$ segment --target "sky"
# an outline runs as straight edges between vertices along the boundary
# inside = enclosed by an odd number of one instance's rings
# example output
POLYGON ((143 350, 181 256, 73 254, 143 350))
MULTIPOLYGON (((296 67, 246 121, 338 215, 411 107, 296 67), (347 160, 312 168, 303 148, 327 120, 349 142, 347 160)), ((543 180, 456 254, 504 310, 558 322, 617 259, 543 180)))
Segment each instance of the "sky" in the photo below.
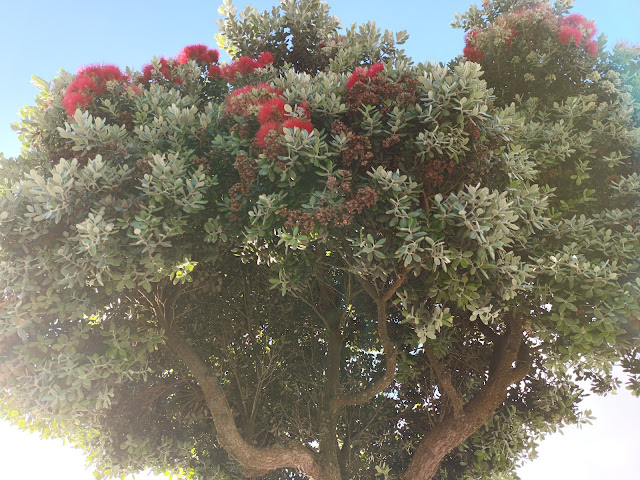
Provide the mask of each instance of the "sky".
MULTIPOLYGON (((218 1, 132 0, 89 1, 51 0, 10 1, 0 1, 0 17, 4 20, 0 33, 0 151, 9 157, 18 155, 21 146, 9 125, 18 120, 19 108, 33 103, 36 90, 29 82, 34 75, 50 80, 62 69, 71 72, 86 64, 110 63, 139 69, 154 56, 174 56, 186 45, 202 43, 215 47, 218 1)), ((640 400, 621 390, 618 395, 590 398, 584 402, 584 408, 590 408, 598 418, 593 425, 566 429, 564 435, 554 435, 545 440, 539 450, 539 458, 520 470, 522 480, 598 479, 637 480, 640 470, 640 458, 635 432, 640 431, 640 400)), ((394 31, 407 30, 410 38, 404 49, 416 61, 448 61, 462 52, 464 32, 450 28, 456 12, 464 12, 473 1, 469 0, 347 0, 328 0, 333 14, 339 17, 344 25, 372 20, 381 28, 394 31)), ((81 453, 58 441, 40 440, 36 434, 26 433, 0 421, 0 478, 28 480, 89 480, 94 478, 91 470, 86 468, 81 453)), ((576 0, 573 11, 595 20, 600 32, 607 34, 611 45, 621 40, 640 45, 640 31, 637 27, 640 11, 640 0, 576 0)), ((260 10, 271 9, 278 0, 259 0, 251 3, 260 10)), ((248 1, 236 0, 235 4, 241 9, 248 1)))

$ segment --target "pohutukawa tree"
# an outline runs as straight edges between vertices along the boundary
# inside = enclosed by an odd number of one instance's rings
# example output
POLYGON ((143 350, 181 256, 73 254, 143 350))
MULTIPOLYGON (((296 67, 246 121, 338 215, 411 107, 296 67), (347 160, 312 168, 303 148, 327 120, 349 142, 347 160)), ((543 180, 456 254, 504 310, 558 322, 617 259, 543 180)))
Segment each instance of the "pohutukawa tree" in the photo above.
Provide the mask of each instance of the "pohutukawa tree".
POLYGON ((320 0, 285 0, 270 13, 245 12, 242 17, 226 2, 219 41, 234 60, 220 65, 218 52, 200 44, 187 47, 175 58, 157 58, 139 71, 97 64, 40 84, 41 94, 16 127, 25 146, 19 158, 2 160, 0 280, 0 399, 5 416, 22 425, 67 438, 84 448, 101 475, 110 476, 151 468, 197 479, 451 479, 512 478, 514 466, 530 453, 543 435, 584 418, 576 405, 585 393, 575 382, 586 379, 599 394, 620 386, 611 369, 619 361, 638 392, 640 371, 638 110, 640 49, 623 45, 608 52, 593 22, 569 11, 569 2, 495 0, 459 16, 455 25, 467 31, 465 53, 448 65, 413 64, 399 48, 407 35, 380 32, 372 23, 344 30, 320 0))

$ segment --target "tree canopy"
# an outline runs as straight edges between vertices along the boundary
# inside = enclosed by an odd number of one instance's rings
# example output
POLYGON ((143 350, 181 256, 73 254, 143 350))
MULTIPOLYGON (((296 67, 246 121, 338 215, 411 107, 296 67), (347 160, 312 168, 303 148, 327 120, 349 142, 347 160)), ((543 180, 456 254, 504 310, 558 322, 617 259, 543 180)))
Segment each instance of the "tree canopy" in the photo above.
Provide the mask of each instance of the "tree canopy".
POLYGON ((611 367, 621 363, 636 394, 640 389, 640 175, 640 48, 622 44, 608 50, 593 21, 570 11, 569 0, 493 0, 458 16, 453 26, 467 31, 464 52, 447 65, 414 63, 401 49, 407 33, 382 32, 372 23, 344 29, 320 0, 284 0, 270 12, 237 11, 225 0, 218 41, 233 61, 220 65, 218 51, 203 45, 186 46, 175 58, 157 58, 139 70, 96 64, 39 84, 40 94, 16 126, 24 146, 19 158, 1 160, 0 235, 0 405, 4 416, 23 426, 66 438, 85 449, 100 476, 109 477, 150 468, 193 479, 458 479, 515 478, 514 468, 546 433, 585 419, 577 404, 585 393, 577 382, 587 380, 597 394, 620 387, 611 367))

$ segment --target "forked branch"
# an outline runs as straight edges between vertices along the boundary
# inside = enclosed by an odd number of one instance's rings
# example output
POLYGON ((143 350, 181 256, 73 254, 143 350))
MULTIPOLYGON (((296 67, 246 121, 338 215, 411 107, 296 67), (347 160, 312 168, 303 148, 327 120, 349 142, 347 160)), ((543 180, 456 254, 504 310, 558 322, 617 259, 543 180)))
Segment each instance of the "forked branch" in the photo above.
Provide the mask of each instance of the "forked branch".
POLYGON ((166 343, 173 352, 187 367, 201 389, 212 417, 215 428, 217 443, 235 460, 245 469, 245 473, 250 476, 260 476, 280 468, 294 468, 299 470, 315 480, 320 480, 321 468, 315 457, 316 453, 300 445, 275 446, 268 448, 259 448, 248 442, 242 437, 236 425, 233 412, 227 401, 218 379, 211 368, 201 359, 193 347, 167 319, 162 305, 157 305, 155 311, 159 325, 165 329, 166 335, 166 343))
POLYGON ((425 343, 423 347, 429 361, 429 364, 435 373, 437 378, 437 383, 438 385, 451 403, 455 416, 458 416, 462 414, 463 406, 463 399, 459 391, 454 386, 449 373, 437 358, 429 344, 425 343))
POLYGON ((391 341, 388 334, 387 321, 388 323, 387 314, 386 301, 379 299, 377 302, 377 326, 378 336, 383 348, 386 359, 385 364, 385 371, 382 377, 379 378, 362 391, 347 393, 337 397, 334 401, 334 406, 339 407, 357 405, 365 403, 383 391, 392 384, 396 374, 397 358, 396 348, 391 341))
POLYGON ((402 480, 427 480, 432 478, 438 470, 442 461, 449 452, 467 439, 490 418, 493 413, 504 401, 509 387, 523 379, 530 369, 531 362, 524 332, 525 317, 511 318, 507 319, 507 327, 505 332, 494 345, 492 364, 487 381, 477 394, 464 405, 460 414, 451 416, 436 424, 422 439, 402 480))

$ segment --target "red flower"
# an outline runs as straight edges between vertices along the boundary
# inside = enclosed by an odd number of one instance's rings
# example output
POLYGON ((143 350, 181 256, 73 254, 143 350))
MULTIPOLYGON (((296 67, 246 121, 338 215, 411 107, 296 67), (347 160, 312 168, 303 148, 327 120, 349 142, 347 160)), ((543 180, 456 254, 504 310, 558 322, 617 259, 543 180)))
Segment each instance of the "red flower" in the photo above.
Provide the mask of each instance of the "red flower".
POLYGON ((205 64, 216 63, 219 57, 219 52, 214 49, 209 49, 206 45, 200 44, 185 46, 184 48, 178 55, 177 60, 179 64, 184 64, 191 60, 196 60, 196 62, 205 64))
POLYGON ((263 124, 256 134, 254 138, 255 144, 262 148, 266 147, 266 137, 273 131, 277 132, 279 127, 278 122, 274 121, 263 124))
POLYGON ((128 81, 128 77, 115 65, 92 65, 80 69, 75 79, 68 87, 63 98, 62 103, 68 114, 72 116, 78 107, 87 108, 91 103, 95 97, 106 93, 107 89, 107 82, 113 82, 124 83, 128 81))
POLYGON ((218 78, 222 77, 222 71, 220 66, 218 65, 210 65, 208 69, 208 76, 211 78, 218 78))
POLYGON ((262 68, 273 63, 274 59, 273 55, 270 52, 266 51, 262 53, 261 53, 258 59, 258 62, 262 68))
POLYGON ((484 52, 469 45, 466 45, 463 51, 464 56, 470 61, 475 62, 480 62, 484 60, 485 56, 484 52))
POLYGON ((363 81, 367 76, 367 68, 361 66, 356 68, 349 78, 346 85, 346 89, 349 90, 358 82, 363 81))
POLYGON ((233 63, 229 64, 225 64, 221 66, 221 75, 228 80, 231 81, 234 79, 236 71, 233 63))
POLYGON ((245 75, 254 71, 258 66, 257 61, 247 56, 244 56, 227 65, 222 67, 222 72, 225 77, 229 80, 233 80, 236 74, 245 75))
POLYGON ((596 57, 598 53, 598 46, 596 42, 592 41, 590 41, 584 47, 586 52, 592 57, 596 57))
POLYGON ((71 93, 67 92, 64 96, 62 100, 62 105, 66 110, 69 116, 73 116, 77 108, 81 107, 86 109, 92 102, 92 98, 90 95, 81 93, 71 93))
POLYGON ((256 115, 266 100, 282 95, 282 91, 274 88, 264 82, 256 85, 248 85, 239 89, 235 89, 227 99, 227 113, 231 115, 256 115))
POLYGON ((272 121, 282 122, 286 119, 285 112, 286 114, 285 107, 286 103, 281 97, 275 97, 266 101, 261 108, 257 116, 259 123, 264 125, 272 121))
POLYGON ((259 65, 257 61, 247 56, 244 56, 237 60, 236 64, 237 72, 241 74, 241 75, 245 75, 250 73, 254 71, 259 65))
POLYGON ((99 82, 104 83, 111 81, 125 82, 128 78, 120 69, 120 68, 114 65, 92 65, 78 70, 78 76, 93 77, 99 80, 99 82))
POLYGON ((184 47, 182 51, 178 54, 177 58, 178 64, 184 64, 193 59, 197 61, 197 58, 205 55, 208 49, 205 45, 199 44, 184 47))
POLYGON ((479 62, 485 59, 485 55, 483 51, 477 48, 476 40, 476 36, 483 32, 480 30, 472 30, 467 33, 465 37, 465 47, 463 53, 467 60, 475 62, 479 62))
POLYGON ((229 64, 222 66, 222 73, 224 77, 231 81, 235 78, 236 74, 244 75, 248 74, 252 72, 257 68, 259 68, 259 62, 247 56, 243 56, 229 64))
POLYGON ((143 66, 142 71, 142 76, 141 81, 145 83, 149 83, 151 81, 153 69, 153 65, 152 64, 148 64, 143 66))
POLYGON ((465 36, 465 42, 469 43, 477 41, 475 39, 475 37, 483 32, 482 30, 470 30, 465 36))
POLYGON ((169 62, 166 58, 162 57, 159 60, 159 70, 162 75, 165 79, 171 79, 172 75, 171 74, 171 70, 169 62))
POLYGON ((597 32, 594 22, 586 19, 587 18, 580 14, 571 14, 559 20, 561 25, 580 26, 584 28, 588 33, 588 40, 591 40, 597 32))
MULTIPOLYGON (((583 36, 583 32, 587 34, 586 40, 591 41, 597 32, 594 22, 587 20, 582 14, 572 14, 560 19, 558 23, 561 27, 572 27, 581 32, 579 36, 580 40, 575 42, 577 46, 582 40, 583 36)), ((570 38, 565 42, 561 41, 559 36, 559 41, 565 44, 570 43, 570 38)), ((560 32, 562 35, 563 28, 562 28, 560 32)))
POLYGON ((282 128, 288 128, 292 129, 296 127, 301 130, 305 130, 309 133, 313 132, 314 128, 313 124, 308 120, 301 119, 297 118, 289 118, 282 126, 282 128))
POLYGON ((241 96, 241 95, 253 92, 255 90, 266 90, 271 89, 270 85, 265 83, 261 83, 256 85, 247 85, 243 87, 235 89, 231 92, 230 98, 241 96))
POLYGON ((384 70, 384 63, 382 62, 378 62, 368 68, 367 75, 370 79, 371 78, 375 77, 378 73, 384 70))
POLYGON ((92 78, 78 75, 74 81, 70 85, 66 91, 72 93, 76 92, 87 93, 97 92, 100 90, 96 81, 92 78))
POLYGON ((210 49, 208 52, 208 62, 205 63, 217 63, 219 59, 219 51, 215 49, 210 49))
POLYGON ((575 13, 566 16, 561 19, 560 22, 563 25, 581 25, 585 23, 588 23, 588 21, 584 16, 580 14, 575 13))
POLYGON ((223 64, 221 72, 223 77, 230 81, 234 80, 236 74, 245 75, 252 73, 255 70, 259 68, 263 68, 267 65, 273 63, 274 59, 273 55, 269 52, 263 52, 257 60, 247 56, 244 56, 237 59, 230 64, 224 65, 223 64))
POLYGON ((582 33, 580 29, 576 27, 570 26, 563 26, 558 35, 558 41, 562 44, 566 45, 572 42, 576 45, 579 45, 582 41, 582 33))
POLYGON ((273 87, 268 84, 263 82, 255 85, 248 85, 242 88, 236 89, 232 92, 231 97, 239 96, 245 94, 261 95, 262 94, 273 95, 277 94, 278 95, 282 93, 282 91, 273 87))
MULTIPOLYGON (((173 71, 175 66, 174 60, 168 60, 161 56, 158 60, 158 71, 160 74, 162 79, 173 82, 180 85, 184 83, 183 79, 174 75, 173 71)), ((143 74, 141 78, 141 83, 150 83, 153 79, 154 68, 153 64, 147 64, 142 69, 143 74)))

